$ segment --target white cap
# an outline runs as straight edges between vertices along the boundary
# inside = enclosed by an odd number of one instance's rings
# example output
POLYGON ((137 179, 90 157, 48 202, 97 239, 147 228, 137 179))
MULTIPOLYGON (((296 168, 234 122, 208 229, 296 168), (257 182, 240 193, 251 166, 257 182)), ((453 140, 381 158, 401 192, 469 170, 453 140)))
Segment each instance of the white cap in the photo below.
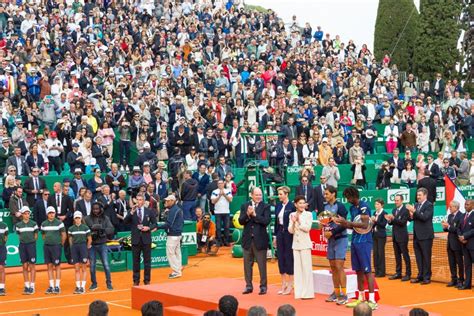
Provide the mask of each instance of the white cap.
POLYGON ((46 212, 47 214, 52 213, 56 213, 56 211, 54 207, 53 206, 49 206, 46 210, 46 212))
POLYGON ((82 218, 83 214, 82 216, 82 212, 78 211, 75 211, 74 214, 74 218, 82 218))
POLYGON ((328 142, 328 138, 324 137, 322 140, 322 142, 328 142))
POLYGON ((31 211, 29 207, 25 205, 26 206, 24 206, 20 209, 20 213, 22 213, 22 214, 26 212, 30 212, 31 214, 31 211))
POLYGON ((169 200, 176 201, 176 197, 173 195, 171 194, 167 196, 164 200, 169 200))

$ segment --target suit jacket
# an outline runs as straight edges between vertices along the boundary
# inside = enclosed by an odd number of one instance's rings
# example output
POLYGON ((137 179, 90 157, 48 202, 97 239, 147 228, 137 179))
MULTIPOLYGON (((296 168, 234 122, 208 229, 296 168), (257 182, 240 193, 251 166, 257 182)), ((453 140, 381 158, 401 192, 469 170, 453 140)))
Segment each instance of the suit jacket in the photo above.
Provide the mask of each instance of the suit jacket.
MULTIPOLYGON (((30 173, 30 169, 28 165, 24 156, 20 156, 21 163, 22 167, 22 174, 19 176, 28 176, 30 173)), ((17 175, 18 175, 19 165, 18 167, 16 156, 13 155, 8 158, 6 162, 6 166, 5 170, 7 170, 9 166, 13 165, 14 166, 15 166, 17 171, 17 175)))
POLYGON ((53 206, 56 210, 56 216, 66 216, 66 219, 64 221, 64 225, 67 227, 71 225, 72 225, 73 220, 74 206, 74 202, 71 197, 67 195, 61 194, 60 209, 58 209, 58 207, 56 199, 56 193, 52 191, 48 199, 48 206, 53 206))
POLYGON ((313 204, 318 213, 322 212, 324 210, 324 206, 326 203, 325 199, 324 198, 324 192, 323 192, 321 184, 318 185, 314 187, 314 192, 313 197, 314 201, 313 204))
POLYGON ((426 169, 430 171, 430 177, 437 179, 441 176, 441 172, 439 166, 435 163, 433 161, 431 168, 427 167, 430 165, 426 165, 426 169))
MULTIPOLYGON (((87 209, 86 207, 85 202, 82 198, 81 200, 77 201, 76 206, 76 211, 80 211, 83 215, 83 217, 90 215, 91 214, 87 214, 87 209)), ((92 206, 91 204, 91 208, 90 212, 92 212, 92 206)), ((91 199, 90 203, 92 204, 93 202, 91 199)))
MULTIPOLYGON (((28 177, 25 181, 23 187, 24 190, 26 194, 26 199, 29 205, 35 205, 35 203, 37 199, 41 199, 41 193, 31 193, 34 189, 34 184, 33 177, 28 177)), ((38 190, 42 190, 46 188, 45 180, 39 177, 38 178, 38 186, 39 186, 38 190)))
POLYGON ((472 211, 469 213, 467 213, 468 217, 467 218, 463 217, 467 214, 463 214, 460 227, 458 233, 458 235, 460 235, 464 236, 464 239, 467 240, 467 244, 465 246, 470 250, 474 250, 474 212, 472 211))
POLYGON ((251 202, 243 203, 240 210, 239 223, 244 226, 242 238, 242 247, 248 251, 251 247, 252 240, 258 250, 266 250, 269 245, 269 237, 267 231, 267 227, 270 223, 271 220, 270 205, 265 203, 262 200, 258 205, 255 211, 256 213, 256 217, 249 217, 247 214, 248 207, 253 203, 251 202))
POLYGON ((44 167, 44 160, 42 155, 38 154, 37 157, 36 163, 35 164, 35 159, 32 155, 28 155, 26 158, 26 162, 30 168, 31 170, 34 166, 35 167, 41 168, 44 167))
POLYGON ((151 210, 147 208, 143 208, 143 217, 141 221, 138 216, 138 210, 132 214, 128 213, 124 220, 124 223, 131 225, 131 229, 132 245, 138 245, 140 244, 147 245, 151 244, 152 240, 151 235, 151 231, 157 229, 156 217, 155 213, 151 210), (139 224, 147 226, 151 229, 147 232, 143 232, 137 228, 139 224))
POLYGON ((34 205, 33 216, 33 220, 34 218, 35 222, 40 223, 44 222, 47 218, 46 209, 48 205, 48 201, 43 200, 41 197, 40 199, 38 199, 34 205), (45 207, 45 203, 46 201, 46 206, 45 207))
MULTIPOLYGON (((306 200, 308 204, 308 209, 309 211, 313 211, 315 208, 315 199, 314 197, 315 191, 311 184, 308 184, 307 187, 307 196, 306 200)), ((304 191, 304 185, 302 184, 296 188, 296 195, 300 195, 305 196, 304 191)))
POLYGON ((290 221, 288 229, 289 232, 294 235, 292 249, 296 250, 311 249, 312 247, 312 243, 309 232, 310 232, 312 224, 312 216, 311 212, 305 211, 299 215, 300 217, 299 222, 294 222, 290 221))
POLYGON ((449 225, 447 228, 443 229, 446 232, 448 232, 448 248, 454 251, 461 251, 462 249, 462 245, 460 241, 458 239, 458 231, 464 219, 464 214, 459 211, 454 215, 455 214, 449 214, 448 217, 447 222, 449 225))
POLYGON ((434 209, 433 205, 430 201, 426 200, 423 204, 417 203, 415 205, 415 211, 411 220, 415 226, 413 227, 414 237, 419 240, 424 240, 433 239, 434 237, 433 221, 434 209))
POLYGON ((378 216, 378 218, 376 214, 373 216, 376 216, 376 220, 373 227, 373 237, 380 238, 384 238, 387 236, 386 231, 386 226, 388 221, 384 218, 387 213, 383 209, 382 211, 378 216))
POLYGON ((421 179, 418 182, 417 188, 425 188, 428 190, 428 194, 427 198, 429 202, 433 204, 436 200, 436 180, 430 177, 425 177, 421 179))
POLYGON ((207 186, 210 182, 210 178, 208 174, 206 173, 202 176, 200 180, 199 179, 199 172, 195 172, 192 177, 197 181, 198 181, 198 193, 202 195, 206 195, 206 188, 207 186))
MULTIPOLYGON (((20 210, 19 204, 19 200, 18 196, 14 193, 11 197, 10 199, 8 209, 9 207, 12 219, 12 223, 15 224, 22 219, 20 218, 22 217, 18 218, 14 214, 20 210)), ((29 206, 29 205, 25 198, 22 197, 21 199, 22 201, 22 205, 25 206, 29 206)))
POLYGON ((278 220, 280 212, 282 211, 283 205, 281 202, 276 205, 275 210, 275 219, 274 232, 274 236, 276 236, 278 231, 281 231, 283 228, 283 231, 288 232, 289 221, 289 217, 290 213, 294 212, 295 210, 293 203, 289 200, 284 210, 283 219, 283 225, 280 225, 279 220, 278 220))
POLYGON ((404 205, 398 211, 397 208, 393 209, 392 214, 395 218, 388 224, 392 226, 392 237, 394 242, 401 243, 408 242, 409 237, 407 228, 407 224, 409 216, 408 211, 404 205))

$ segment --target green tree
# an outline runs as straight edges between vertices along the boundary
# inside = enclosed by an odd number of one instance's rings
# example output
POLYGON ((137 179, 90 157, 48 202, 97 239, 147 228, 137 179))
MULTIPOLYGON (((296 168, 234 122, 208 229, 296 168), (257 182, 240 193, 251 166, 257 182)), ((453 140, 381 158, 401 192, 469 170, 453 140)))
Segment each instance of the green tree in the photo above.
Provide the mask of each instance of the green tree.
POLYGON ((456 67, 456 63, 460 62, 461 57, 457 46, 461 31, 460 15, 463 7, 461 0, 421 0, 420 5, 419 31, 414 56, 415 72, 420 79, 425 80, 429 80, 433 78, 436 72, 440 72, 446 77, 453 77, 457 75, 456 67))
POLYGON ((412 0, 379 0, 374 37, 374 53, 377 61, 381 61, 386 54, 391 57, 391 63, 397 64, 398 68, 403 71, 411 71, 413 66, 413 54, 416 40, 418 12, 412 0))

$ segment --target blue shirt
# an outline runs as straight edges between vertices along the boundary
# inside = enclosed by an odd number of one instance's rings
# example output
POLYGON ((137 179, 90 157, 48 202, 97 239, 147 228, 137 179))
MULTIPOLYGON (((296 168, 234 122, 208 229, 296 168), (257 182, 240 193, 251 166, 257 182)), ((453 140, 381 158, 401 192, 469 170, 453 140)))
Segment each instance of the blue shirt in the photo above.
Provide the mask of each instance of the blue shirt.
MULTIPOLYGON (((338 202, 336 202, 332 205, 331 206, 328 202, 324 205, 324 209, 325 211, 329 211, 342 217, 345 219, 347 218, 347 211, 345 207, 342 203, 338 202)), ((345 237, 347 236, 347 232, 345 228, 341 226, 336 224, 332 221, 331 221, 328 226, 333 235, 331 238, 339 239, 340 238, 345 237)))
MULTIPOLYGON (((366 215, 370 217, 371 215, 371 211, 370 207, 368 203, 363 201, 359 201, 359 206, 351 205, 350 209, 351 217, 352 222, 359 215, 366 215)), ((360 234, 353 230, 352 237, 352 243, 372 243, 372 234, 370 233, 364 234, 360 234)))

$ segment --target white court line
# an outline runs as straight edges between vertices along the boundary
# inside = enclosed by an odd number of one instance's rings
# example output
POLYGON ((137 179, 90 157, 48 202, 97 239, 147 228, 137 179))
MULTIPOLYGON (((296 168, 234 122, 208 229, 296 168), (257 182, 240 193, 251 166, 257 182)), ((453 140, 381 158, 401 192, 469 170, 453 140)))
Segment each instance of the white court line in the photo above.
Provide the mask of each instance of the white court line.
POLYGON ((42 300, 58 298, 71 297, 77 297, 79 298, 86 295, 93 295, 111 293, 130 291, 132 289, 117 289, 119 290, 105 291, 91 292, 87 292, 84 294, 79 295, 77 294, 57 295, 51 296, 39 297, 33 298, 23 299, 0 301, 0 304, 12 303, 19 302, 25 302, 38 300, 42 300))
POLYGON ((435 301, 420 303, 405 305, 399 306, 402 308, 419 306, 436 304, 440 304, 444 303, 453 302, 459 301, 468 300, 474 299, 474 296, 470 296, 472 297, 459 298, 444 300, 435 301))

